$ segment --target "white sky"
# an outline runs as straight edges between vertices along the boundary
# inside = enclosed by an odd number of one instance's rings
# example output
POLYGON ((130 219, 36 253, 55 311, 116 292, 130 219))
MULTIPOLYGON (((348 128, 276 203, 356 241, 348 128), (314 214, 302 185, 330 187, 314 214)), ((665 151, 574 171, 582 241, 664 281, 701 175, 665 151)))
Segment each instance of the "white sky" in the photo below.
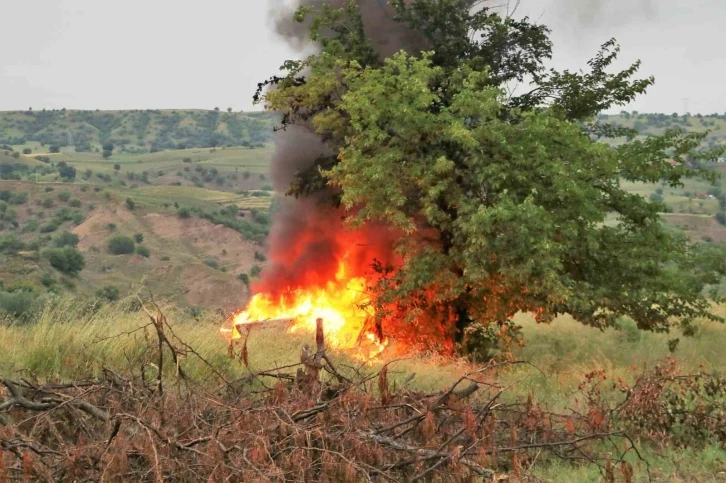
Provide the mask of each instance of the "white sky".
MULTIPOLYGON (((257 83, 275 72, 284 59, 296 56, 284 43, 276 38, 268 21, 268 9, 274 0, 0 0, 3 21, 0 30, 0 110, 55 108, 83 109, 210 108, 252 109, 251 98, 257 83)), ((522 0, 518 12, 539 18, 553 29, 556 68, 582 69, 601 43, 614 36, 622 44, 622 60, 643 59, 642 75, 656 75, 656 84, 647 95, 628 108, 648 112, 683 112, 687 101, 690 112, 726 112, 726 0, 522 0)))

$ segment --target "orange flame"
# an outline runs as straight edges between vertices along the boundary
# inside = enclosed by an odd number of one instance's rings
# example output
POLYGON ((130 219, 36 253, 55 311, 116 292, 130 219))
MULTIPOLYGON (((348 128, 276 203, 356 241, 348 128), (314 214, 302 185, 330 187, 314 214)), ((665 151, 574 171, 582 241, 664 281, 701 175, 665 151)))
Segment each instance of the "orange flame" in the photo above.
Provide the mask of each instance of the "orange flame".
POLYGON ((326 345, 336 349, 356 349, 356 357, 368 360, 379 355, 387 346, 388 340, 379 341, 368 325, 375 315, 373 308, 367 304, 370 300, 366 290, 366 277, 349 277, 345 257, 339 261, 335 279, 327 282, 324 286, 288 288, 279 295, 260 293, 253 296, 245 310, 231 315, 231 328, 223 328, 222 331, 228 333, 233 340, 242 338, 240 331, 246 325, 269 321, 284 320, 293 320, 287 331, 293 333, 303 332, 314 334, 316 329, 316 319, 323 318, 326 345), (368 349, 366 354, 363 350, 364 345, 368 349))

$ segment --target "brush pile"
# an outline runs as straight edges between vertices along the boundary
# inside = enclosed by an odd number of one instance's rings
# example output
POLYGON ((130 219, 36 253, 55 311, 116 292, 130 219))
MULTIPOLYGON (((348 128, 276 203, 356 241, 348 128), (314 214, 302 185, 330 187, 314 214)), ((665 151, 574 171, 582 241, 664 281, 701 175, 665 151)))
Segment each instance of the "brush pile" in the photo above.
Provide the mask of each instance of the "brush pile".
MULTIPOLYGON (((636 447, 624 432, 615 427, 618 413, 608 409, 595 388, 598 375, 591 377, 587 411, 557 414, 547 410, 531 397, 519 402, 495 382, 495 374, 508 364, 493 363, 464 376, 443 392, 423 393, 408 389, 408 382, 392 385, 387 365, 373 375, 335 367, 318 332, 316 348, 303 347, 300 365, 252 373, 238 380, 229 380, 213 369, 214 381, 194 382, 183 373, 184 359, 201 356, 177 338, 161 312, 149 313, 149 350, 133 359, 125 373, 104 369, 99 379, 69 383, 41 383, 26 379, 0 381, 0 481, 248 481, 252 482, 467 481, 497 481, 507 478, 524 479, 537 459, 558 458, 598 466, 608 481, 631 481, 635 470, 626 460, 639 461, 636 447)), ((244 360, 247 347, 233 353, 244 360)), ((631 394, 627 402, 639 397, 631 394)))

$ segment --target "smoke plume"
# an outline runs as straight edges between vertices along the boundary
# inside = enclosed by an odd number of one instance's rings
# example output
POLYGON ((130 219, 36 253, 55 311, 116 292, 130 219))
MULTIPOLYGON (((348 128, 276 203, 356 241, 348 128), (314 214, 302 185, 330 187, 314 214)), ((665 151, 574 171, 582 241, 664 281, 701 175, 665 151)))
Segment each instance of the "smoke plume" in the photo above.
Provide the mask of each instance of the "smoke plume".
MULTIPOLYGON (((346 256, 346 261, 357 274, 361 274, 374 258, 384 263, 389 262, 393 238, 388 231, 371 227, 352 233, 345 231, 341 211, 315 197, 297 199, 286 196, 278 205, 268 243, 269 263, 263 273, 262 280, 253 285, 253 292, 275 294, 290 288, 324 284, 335 277, 338 267, 337 261, 346 256)), ((277 192, 286 192, 296 173, 312 166, 320 156, 331 154, 318 136, 301 126, 293 126, 276 134, 276 148, 272 162, 273 183, 277 192)), ((421 46, 421 40, 403 25, 393 20, 393 11, 386 0, 358 0, 365 28, 373 46, 381 56, 387 57, 402 49, 412 51, 421 46)), ((294 6, 274 4, 271 13, 276 31, 294 47, 301 51, 307 48, 306 41, 308 33, 307 26, 293 21, 293 12, 299 5, 320 6, 326 0, 298 0, 294 6)), ((336 7, 344 6, 344 0, 334 0, 329 3, 336 7)))

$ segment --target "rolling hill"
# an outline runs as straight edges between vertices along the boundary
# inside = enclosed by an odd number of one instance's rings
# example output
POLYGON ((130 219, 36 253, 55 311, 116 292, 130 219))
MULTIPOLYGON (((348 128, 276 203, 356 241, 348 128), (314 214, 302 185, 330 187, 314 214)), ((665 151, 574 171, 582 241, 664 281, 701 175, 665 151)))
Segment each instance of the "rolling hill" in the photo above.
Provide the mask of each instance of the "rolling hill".
POLYGON ((30 110, 0 112, 0 144, 31 148, 35 152, 47 152, 49 146, 73 146, 76 152, 102 151, 105 144, 112 144, 121 152, 140 153, 169 149, 182 149, 196 147, 247 146, 264 144, 270 140, 276 116, 263 112, 244 113, 215 110, 132 110, 120 111, 30 110))

